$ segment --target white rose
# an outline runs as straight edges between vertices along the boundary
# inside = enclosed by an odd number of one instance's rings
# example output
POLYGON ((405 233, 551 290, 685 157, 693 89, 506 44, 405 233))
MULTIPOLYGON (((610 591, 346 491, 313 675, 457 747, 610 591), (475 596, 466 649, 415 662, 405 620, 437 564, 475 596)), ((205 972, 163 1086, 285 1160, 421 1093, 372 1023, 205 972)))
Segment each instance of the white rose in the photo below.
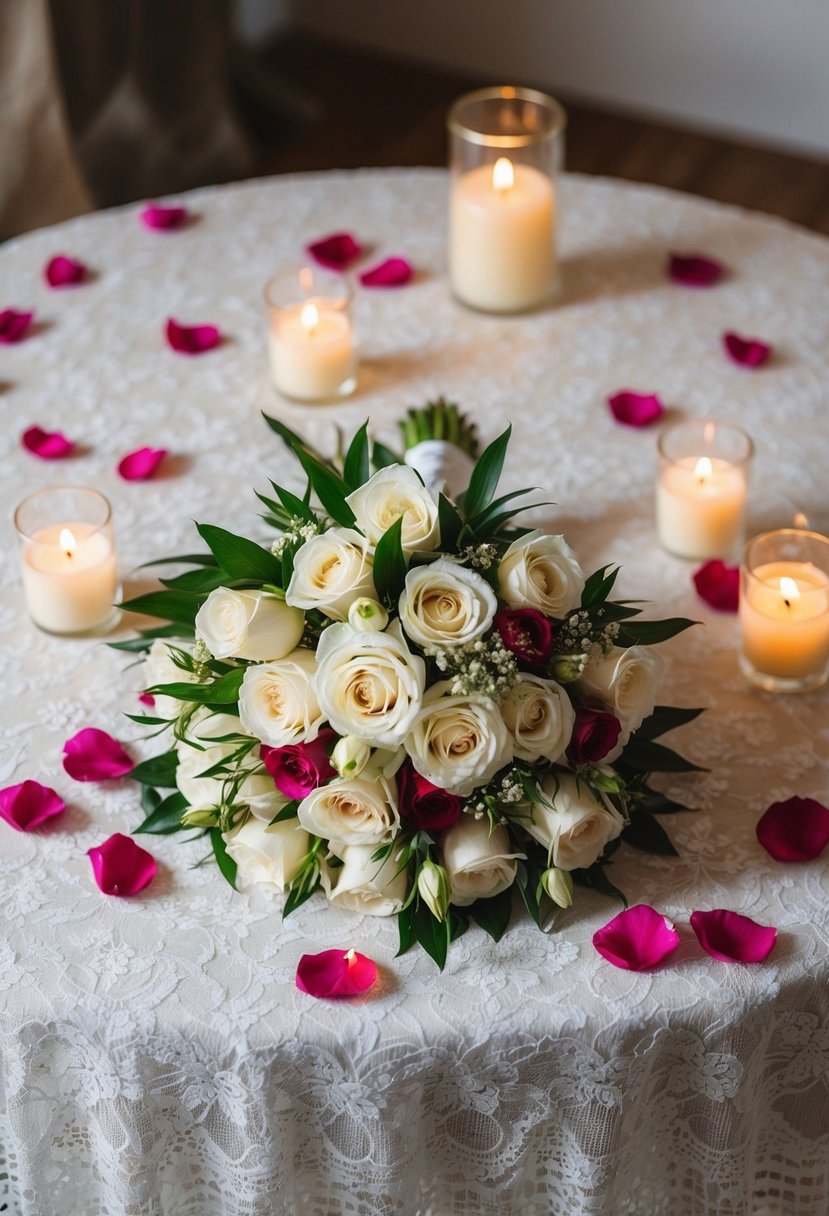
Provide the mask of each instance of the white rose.
POLYGON ((214 658, 239 658, 257 661, 280 659, 294 649, 302 636, 304 625, 304 614, 277 597, 261 591, 237 591, 222 586, 213 590, 199 610, 195 619, 196 632, 204 641, 214 658))
POLYGON ((318 667, 315 683, 320 708, 339 735, 352 735, 376 745, 394 749, 402 742, 420 708, 425 682, 425 663, 408 649, 397 621, 384 632, 359 632, 345 624, 332 626, 323 631, 317 650, 318 667))
POLYGON ((636 645, 629 648, 614 647, 608 655, 588 664, 577 684, 589 701, 595 701, 615 715, 623 726, 619 745, 605 760, 609 762, 618 755, 630 736, 653 711, 659 681, 663 666, 663 659, 650 648, 636 645))
POLYGON ((358 844, 370 844, 376 846, 392 839, 400 825, 395 783, 382 778, 376 780, 356 779, 335 780, 314 790, 300 802, 297 813, 301 825, 308 831, 329 841, 341 842, 345 845, 358 844))
POLYGON ((532 607, 552 617, 561 618, 580 604, 585 581, 576 557, 562 536, 548 535, 535 530, 513 542, 507 550, 499 566, 499 583, 500 597, 512 608, 532 607))
POLYGON ((329 884, 328 897, 332 904, 357 913, 379 916, 396 915, 401 909, 407 896, 408 878, 405 868, 398 874, 399 864, 393 853, 382 863, 370 860, 377 847, 371 844, 365 845, 354 844, 339 848, 336 853, 344 863, 341 868, 328 870, 325 881, 329 884), (330 888, 331 878, 336 879, 336 885, 330 888))
MULTIPOLYGON (((189 725, 187 738, 175 741, 175 749, 179 757, 176 775, 178 788, 193 809, 205 809, 216 806, 221 800, 225 776, 220 773, 210 776, 202 775, 218 763, 224 761, 238 749, 240 740, 229 736, 245 735, 240 719, 234 715, 209 713, 205 708, 196 712, 189 725)), ((264 791, 257 786, 254 792, 259 795, 264 791)), ((268 778, 273 789, 273 781, 268 778)))
POLYGON ((376 545, 382 535, 403 515, 401 542, 404 553, 435 550, 440 541, 437 503, 412 468, 401 465, 394 465, 379 470, 363 485, 349 495, 346 500, 355 515, 357 523, 372 545, 376 545))
MULTIPOLYGON (((144 666, 144 675, 145 687, 174 683, 193 683, 198 682, 194 674, 176 665, 173 655, 175 650, 183 650, 190 654, 193 648, 181 643, 169 643, 161 639, 155 639, 150 648, 144 666)), ((181 701, 163 694, 154 694, 155 704, 149 712, 156 716, 168 719, 175 719, 183 706, 181 701)))
POLYGON ((455 499, 468 486, 475 463, 468 453, 454 443, 443 440, 424 440, 405 451, 404 461, 420 474, 428 490, 434 493, 443 492, 451 499, 455 499))
POLYGON ((345 621, 352 602, 363 597, 376 600, 377 596, 373 578, 373 552, 366 538, 354 530, 337 527, 330 529, 304 543, 295 555, 293 572, 286 594, 287 603, 301 609, 315 609, 337 621, 345 621))
POLYGON ((245 672, 239 694, 239 712, 245 731, 271 746, 278 747, 302 741, 310 742, 317 737, 324 718, 315 692, 313 679, 316 668, 316 659, 312 651, 300 648, 281 660, 250 667, 245 672))
POLYGON ((423 699, 423 706, 405 740, 405 746, 415 768, 421 775, 434 784, 456 795, 467 796, 477 787, 489 781, 495 773, 513 758, 512 742, 498 705, 493 699, 479 694, 444 695, 450 686, 447 680, 431 687, 423 699))
POLYGON ((426 649, 464 645, 481 637, 490 627, 498 605, 492 589, 479 574, 447 558, 441 558, 431 564, 410 569, 406 576, 404 589, 399 600, 400 618, 406 633, 413 641, 426 649))
POLYGON ((490 898, 507 889, 515 879, 518 859, 527 855, 510 851, 510 841, 506 828, 500 825, 490 832, 490 824, 487 817, 477 820, 468 815, 463 815, 457 824, 447 830, 440 839, 440 847, 451 890, 451 903, 457 906, 468 906, 480 898, 490 898))
POLYGON ((554 681, 526 673, 521 673, 519 680, 507 693, 501 702, 501 711, 506 725, 512 736, 514 756, 532 763, 544 759, 554 762, 560 759, 569 744, 575 719, 575 712, 566 691, 554 681))
POLYGON ((224 836, 227 853, 237 864, 237 880, 241 889, 254 885, 263 885, 281 893, 297 874, 310 846, 310 839, 307 833, 292 819, 268 826, 255 818, 249 818, 247 822, 224 836))
POLYGON ((549 774, 542 786, 547 801, 533 804, 531 820, 522 820, 522 826, 547 849, 556 868, 567 871, 591 866, 601 855, 609 841, 618 837, 624 826, 624 819, 614 808, 599 801, 588 787, 570 774, 549 774))

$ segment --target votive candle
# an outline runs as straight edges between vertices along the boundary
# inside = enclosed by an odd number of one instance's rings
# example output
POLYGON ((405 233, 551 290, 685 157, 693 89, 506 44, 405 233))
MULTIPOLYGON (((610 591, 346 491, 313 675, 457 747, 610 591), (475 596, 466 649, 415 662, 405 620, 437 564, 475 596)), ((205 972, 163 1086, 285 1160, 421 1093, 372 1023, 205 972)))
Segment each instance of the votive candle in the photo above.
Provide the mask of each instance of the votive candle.
POLYGON ((660 463, 656 492, 656 516, 659 539, 665 549, 679 557, 701 560, 732 555, 742 544, 750 465, 754 446, 745 432, 736 427, 710 419, 686 421, 666 430, 658 442, 660 463))
POLYGON ((349 312, 350 295, 346 281, 341 276, 329 275, 308 267, 299 272, 275 277, 266 287, 269 327, 268 339, 271 376, 275 388, 286 397, 303 402, 316 402, 334 399, 350 394, 356 386, 357 359, 355 339, 349 312))

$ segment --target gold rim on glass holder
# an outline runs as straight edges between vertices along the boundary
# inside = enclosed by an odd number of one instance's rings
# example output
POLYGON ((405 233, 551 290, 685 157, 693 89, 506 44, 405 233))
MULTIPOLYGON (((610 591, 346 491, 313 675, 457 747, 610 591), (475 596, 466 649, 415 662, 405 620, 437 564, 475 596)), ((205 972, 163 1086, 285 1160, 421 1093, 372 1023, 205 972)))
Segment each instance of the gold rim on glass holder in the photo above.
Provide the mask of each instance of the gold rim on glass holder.
POLYGON ((486 87, 466 94, 452 105, 447 118, 448 130, 468 142, 499 148, 515 148, 532 146, 564 132, 567 124, 566 110, 551 96, 535 89, 511 86, 486 87), (482 131, 468 125, 461 118, 462 113, 474 104, 496 100, 529 102, 548 112, 549 120, 534 131, 499 134, 482 131))

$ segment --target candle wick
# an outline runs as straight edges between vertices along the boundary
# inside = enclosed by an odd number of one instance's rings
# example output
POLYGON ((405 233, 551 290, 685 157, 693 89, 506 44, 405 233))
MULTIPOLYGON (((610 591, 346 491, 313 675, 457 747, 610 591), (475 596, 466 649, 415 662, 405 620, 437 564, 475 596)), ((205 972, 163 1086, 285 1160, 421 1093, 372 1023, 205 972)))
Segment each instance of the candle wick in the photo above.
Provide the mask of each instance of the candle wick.
POLYGON ((792 606, 790 600, 784 597, 784 603, 788 609, 792 606))

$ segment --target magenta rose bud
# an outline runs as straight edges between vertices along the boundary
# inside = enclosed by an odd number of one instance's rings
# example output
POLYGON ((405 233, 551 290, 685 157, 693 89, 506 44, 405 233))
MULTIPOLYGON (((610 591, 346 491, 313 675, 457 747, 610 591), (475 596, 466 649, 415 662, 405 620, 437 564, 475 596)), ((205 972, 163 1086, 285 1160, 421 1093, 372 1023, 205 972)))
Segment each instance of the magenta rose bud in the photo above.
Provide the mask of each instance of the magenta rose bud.
POLYGON ((575 714, 575 722, 566 754, 571 763, 577 766, 598 763, 608 755, 617 744, 621 730, 621 724, 615 716, 607 712, 583 708, 578 708, 575 714))
POLYGON ((278 790, 289 799, 302 799, 336 775, 336 771, 329 761, 328 746, 337 735, 333 730, 324 730, 312 741, 275 748, 263 744, 260 748, 260 756, 267 770, 271 775, 278 790))
POLYGON ((499 611, 493 619, 505 647, 515 655, 519 661, 529 666, 536 667, 542 664, 549 656, 552 650, 553 634, 551 621, 535 608, 524 608, 499 611))
POLYGON ((420 830, 436 832, 449 828, 457 822, 462 812, 462 799, 433 784, 416 772, 410 764, 406 764, 397 773, 399 811, 404 821, 420 830))

